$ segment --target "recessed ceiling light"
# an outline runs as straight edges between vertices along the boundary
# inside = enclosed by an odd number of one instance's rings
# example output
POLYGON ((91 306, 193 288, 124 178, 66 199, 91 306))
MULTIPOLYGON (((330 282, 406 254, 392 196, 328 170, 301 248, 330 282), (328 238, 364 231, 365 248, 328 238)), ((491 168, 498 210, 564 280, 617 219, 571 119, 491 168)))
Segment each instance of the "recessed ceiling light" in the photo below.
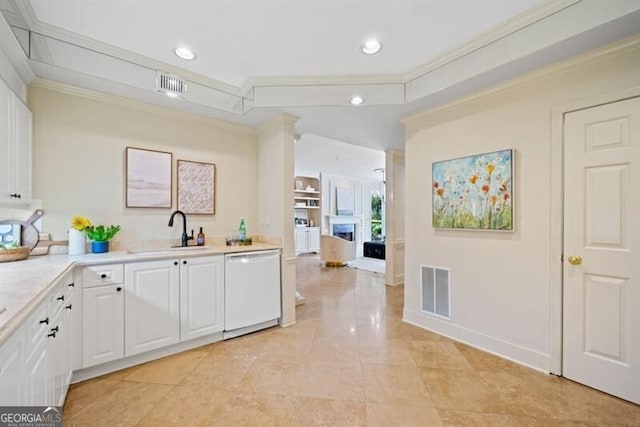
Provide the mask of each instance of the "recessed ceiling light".
POLYGON ((195 54, 191 49, 187 47, 182 46, 174 49, 174 53, 180 58, 186 60, 191 60, 195 59, 196 55, 195 54))
POLYGON ((166 96, 170 97, 171 98, 177 98, 178 96, 178 94, 173 92, 165 92, 166 96))
POLYGON ((375 54, 379 52, 381 48, 381 43, 376 39, 370 39, 365 42, 365 43, 361 48, 361 50, 364 54, 371 55, 375 54))
POLYGON ((353 105, 359 105, 363 104, 364 100, 361 96, 356 96, 358 95, 354 96, 350 99, 350 103, 353 105))

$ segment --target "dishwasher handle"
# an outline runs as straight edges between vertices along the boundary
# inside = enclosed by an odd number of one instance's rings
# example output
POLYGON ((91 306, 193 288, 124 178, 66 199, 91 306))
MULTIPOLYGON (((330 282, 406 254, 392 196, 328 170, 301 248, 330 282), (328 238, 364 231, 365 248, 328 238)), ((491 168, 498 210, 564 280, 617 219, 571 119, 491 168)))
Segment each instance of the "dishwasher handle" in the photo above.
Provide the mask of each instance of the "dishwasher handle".
POLYGON ((266 258, 271 258, 280 255, 279 251, 275 250, 269 250, 265 251, 245 252, 240 253, 230 254, 225 255, 228 262, 258 262, 263 260, 266 258))

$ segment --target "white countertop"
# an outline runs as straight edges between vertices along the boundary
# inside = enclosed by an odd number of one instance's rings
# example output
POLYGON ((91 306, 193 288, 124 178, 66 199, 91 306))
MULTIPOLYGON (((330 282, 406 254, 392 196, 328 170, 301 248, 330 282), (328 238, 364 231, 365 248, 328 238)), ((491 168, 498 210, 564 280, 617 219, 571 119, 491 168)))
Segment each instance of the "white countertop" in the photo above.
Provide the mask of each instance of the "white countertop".
POLYGON ((25 260, 0 263, 0 345, 2 345, 21 324, 46 297, 51 290, 57 279, 75 267, 80 266, 119 263, 125 263, 173 258, 178 257, 190 257, 277 249, 281 247, 277 245, 256 242, 248 246, 213 246, 195 247, 191 249, 179 248, 174 251, 164 250, 150 250, 146 252, 137 251, 135 252, 117 251, 100 254, 89 254, 74 256, 70 256, 66 254, 54 255, 31 256, 25 260))

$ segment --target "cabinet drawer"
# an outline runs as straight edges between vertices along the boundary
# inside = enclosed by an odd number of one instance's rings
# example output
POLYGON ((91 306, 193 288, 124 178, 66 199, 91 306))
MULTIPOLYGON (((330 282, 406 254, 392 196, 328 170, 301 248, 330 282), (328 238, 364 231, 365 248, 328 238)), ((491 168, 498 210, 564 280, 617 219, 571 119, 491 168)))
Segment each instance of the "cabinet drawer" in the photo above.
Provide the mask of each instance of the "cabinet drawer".
POLYGON ((82 271, 82 284, 84 288, 121 283, 123 283, 124 275, 124 268, 123 264, 112 264, 110 265, 104 265, 84 267, 82 271))

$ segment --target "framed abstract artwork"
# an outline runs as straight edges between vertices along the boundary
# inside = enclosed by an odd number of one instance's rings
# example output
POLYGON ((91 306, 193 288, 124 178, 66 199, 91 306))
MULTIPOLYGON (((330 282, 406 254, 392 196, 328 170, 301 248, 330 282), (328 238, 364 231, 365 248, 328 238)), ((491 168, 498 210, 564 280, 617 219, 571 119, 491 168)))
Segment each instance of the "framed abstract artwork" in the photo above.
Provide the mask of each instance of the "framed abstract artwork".
POLYGON ((434 228, 514 231, 513 202, 513 149, 498 151, 432 163, 432 223, 434 228))
POLYGON ((178 160, 177 179, 177 191, 178 209, 189 214, 215 214, 215 164, 183 160, 178 160))
POLYGON ((172 153, 131 147, 126 147, 126 208, 171 208, 172 204, 172 153))
POLYGON ((353 216, 355 212, 355 205, 354 192, 352 188, 340 187, 336 187, 336 210, 338 216, 353 216))

